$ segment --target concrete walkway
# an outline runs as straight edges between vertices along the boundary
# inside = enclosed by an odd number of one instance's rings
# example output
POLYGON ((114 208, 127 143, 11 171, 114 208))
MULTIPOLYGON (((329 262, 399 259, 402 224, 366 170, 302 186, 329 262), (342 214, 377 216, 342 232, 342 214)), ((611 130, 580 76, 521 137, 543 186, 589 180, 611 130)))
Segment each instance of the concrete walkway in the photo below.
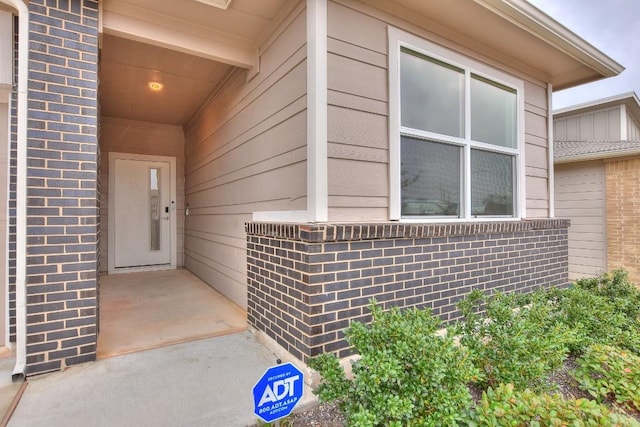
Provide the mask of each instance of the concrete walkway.
MULTIPOLYGON (((228 427, 256 425, 257 419, 253 413, 252 388, 267 368, 276 364, 276 356, 265 347, 248 331, 219 337, 184 343, 110 358, 71 367, 65 371, 29 378, 27 387, 8 425, 12 427, 31 426, 67 427, 106 426, 224 426, 228 427)), ((311 389, 305 388, 303 401, 312 399, 311 389)))

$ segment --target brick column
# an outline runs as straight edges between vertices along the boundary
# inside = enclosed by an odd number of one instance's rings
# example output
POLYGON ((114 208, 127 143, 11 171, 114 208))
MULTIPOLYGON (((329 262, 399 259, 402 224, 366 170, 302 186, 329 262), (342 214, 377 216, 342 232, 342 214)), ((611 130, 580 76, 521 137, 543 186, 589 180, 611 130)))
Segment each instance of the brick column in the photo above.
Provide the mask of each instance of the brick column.
POLYGON ((8 216, 7 220, 8 232, 8 251, 7 255, 8 261, 8 270, 7 274, 8 286, 9 336, 9 342, 16 342, 16 192, 17 170, 17 94, 18 58, 18 24, 19 20, 17 16, 14 19, 14 37, 13 41, 14 59, 14 70, 13 74, 15 79, 11 97, 10 130, 8 192, 8 216))
POLYGON ((27 212, 27 375, 62 369, 66 365, 95 360, 97 337, 97 305, 98 197, 97 184, 98 150, 97 130, 98 126, 97 84, 98 78, 98 0, 31 0, 29 4, 30 15, 27 212))

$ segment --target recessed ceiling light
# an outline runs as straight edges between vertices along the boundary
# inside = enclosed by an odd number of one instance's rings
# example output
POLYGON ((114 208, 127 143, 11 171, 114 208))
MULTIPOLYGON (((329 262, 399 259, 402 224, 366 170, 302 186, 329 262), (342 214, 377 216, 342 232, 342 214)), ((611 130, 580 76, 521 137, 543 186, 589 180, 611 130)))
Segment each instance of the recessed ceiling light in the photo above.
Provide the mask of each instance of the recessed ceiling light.
POLYGON ((232 0, 196 0, 196 1, 209 5, 222 9, 226 10, 229 6, 232 0))
POLYGON ((154 91, 158 91, 162 90, 163 86, 163 84, 158 82, 153 81, 148 83, 148 87, 152 90, 154 91))

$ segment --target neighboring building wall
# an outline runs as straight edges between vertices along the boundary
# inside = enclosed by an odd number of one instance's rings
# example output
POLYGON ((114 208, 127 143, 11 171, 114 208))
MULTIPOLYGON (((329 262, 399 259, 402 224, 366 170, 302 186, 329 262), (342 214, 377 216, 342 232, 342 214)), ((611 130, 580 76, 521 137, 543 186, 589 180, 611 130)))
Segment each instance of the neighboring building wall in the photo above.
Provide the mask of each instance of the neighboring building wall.
POLYGON ((611 269, 623 267, 629 272, 630 280, 640 285, 640 226, 640 196, 640 158, 635 158, 610 161, 605 163, 606 188, 606 204, 607 232, 608 242, 607 249, 608 267, 611 269))
POLYGON ((67 365, 93 360, 96 356, 98 218, 97 170, 98 166, 97 120, 98 48, 98 0, 33 0, 29 2, 30 23, 27 202, 27 270, 26 274, 27 312, 27 363, 26 374, 30 375, 63 368, 67 365))
POLYGON ((640 141, 640 127, 631 114, 627 113, 627 140, 634 141, 640 141))
POLYGON ((246 236, 244 232, 244 223, 251 220, 253 211, 306 210, 306 33, 305 10, 299 6, 274 37, 260 48, 260 73, 247 83, 247 71, 235 70, 220 89, 186 128, 186 145, 185 202, 190 214, 186 218, 184 244, 186 267, 241 306, 246 307, 247 296, 246 277, 246 236))
POLYGON ((555 179, 556 217, 570 219, 571 223, 569 230, 569 278, 573 280, 578 278, 595 276, 607 270, 607 261, 606 257, 607 247, 606 241, 607 237, 605 213, 605 183, 604 166, 602 161, 556 164, 555 179))
POLYGON ((331 351, 342 357, 350 353, 343 332, 351 320, 369 320, 369 299, 374 298, 385 307, 430 307, 443 321, 451 321, 461 316, 455 304, 475 288, 491 293, 512 291, 527 292, 542 287, 567 285, 567 220, 540 220, 516 222, 435 225, 399 224, 295 225, 252 223, 247 225, 249 298, 248 315, 250 324, 264 332, 296 357, 307 362, 310 357, 331 351))
POLYGON ((555 141, 617 141, 621 139, 621 130, 620 126, 621 120, 621 107, 617 106, 612 108, 568 117, 555 119, 554 124, 554 137, 555 141))
MULTIPOLYGON (((361 6, 354 2, 331 2, 328 7, 328 135, 329 220, 333 222, 342 221, 384 221, 389 219, 389 157, 387 56, 388 52, 388 25, 416 29, 409 24, 381 13, 373 15, 360 10, 361 6)), ((525 147, 523 151, 526 163, 527 218, 544 218, 549 216, 547 133, 547 88, 518 73, 513 73, 525 81, 525 147)), ((417 30, 419 35, 427 39, 435 37, 427 28, 417 30)), ((475 58, 501 69, 501 65, 476 54, 475 58)), ((461 49, 450 43, 446 46, 455 51, 461 49)))
POLYGON ((100 138, 101 160, 100 168, 101 194, 100 226, 101 238, 101 271, 108 271, 108 234, 109 160, 109 153, 113 152, 176 157, 176 180, 177 198, 176 203, 177 227, 177 266, 183 266, 184 206, 184 132, 182 127, 162 124, 141 122, 109 117, 100 117, 100 138))

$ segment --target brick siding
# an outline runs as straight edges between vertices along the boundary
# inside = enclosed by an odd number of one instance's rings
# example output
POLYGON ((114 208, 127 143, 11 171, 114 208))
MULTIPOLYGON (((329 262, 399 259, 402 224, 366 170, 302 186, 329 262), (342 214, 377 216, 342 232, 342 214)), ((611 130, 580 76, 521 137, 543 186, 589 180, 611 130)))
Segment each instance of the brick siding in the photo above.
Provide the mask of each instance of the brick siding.
POLYGON ((9 342, 16 342, 16 199, 17 165, 17 97, 18 55, 18 29, 19 19, 16 15, 14 18, 14 36, 13 40, 14 68, 13 73, 14 79, 11 100, 9 147, 9 169, 7 199, 8 207, 8 214, 7 218, 8 234, 7 273, 9 328, 9 342))
POLYGON ((638 225, 640 221, 640 159, 636 158, 605 162, 606 223, 607 229, 607 269, 614 269, 623 266, 629 273, 630 280, 640 285, 640 229, 638 225))
POLYGON ((329 351, 344 357, 351 353, 344 339, 343 331, 352 320, 369 321, 369 299, 374 298, 385 307, 429 307, 446 323, 460 317, 455 304, 472 290, 528 292, 541 287, 568 285, 568 221, 546 219, 514 222, 435 225, 400 224, 365 224, 331 225, 250 223, 246 224, 248 271, 248 317, 250 325, 267 334, 296 357, 306 362, 311 357, 329 351))
POLYGON ((98 199, 97 182, 98 148, 97 132, 98 30, 98 0, 31 0, 29 4, 30 16, 29 80, 28 101, 27 244, 27 375, 62 369, 67 365, 95 360, 97 339, 97 301, 98 199))

